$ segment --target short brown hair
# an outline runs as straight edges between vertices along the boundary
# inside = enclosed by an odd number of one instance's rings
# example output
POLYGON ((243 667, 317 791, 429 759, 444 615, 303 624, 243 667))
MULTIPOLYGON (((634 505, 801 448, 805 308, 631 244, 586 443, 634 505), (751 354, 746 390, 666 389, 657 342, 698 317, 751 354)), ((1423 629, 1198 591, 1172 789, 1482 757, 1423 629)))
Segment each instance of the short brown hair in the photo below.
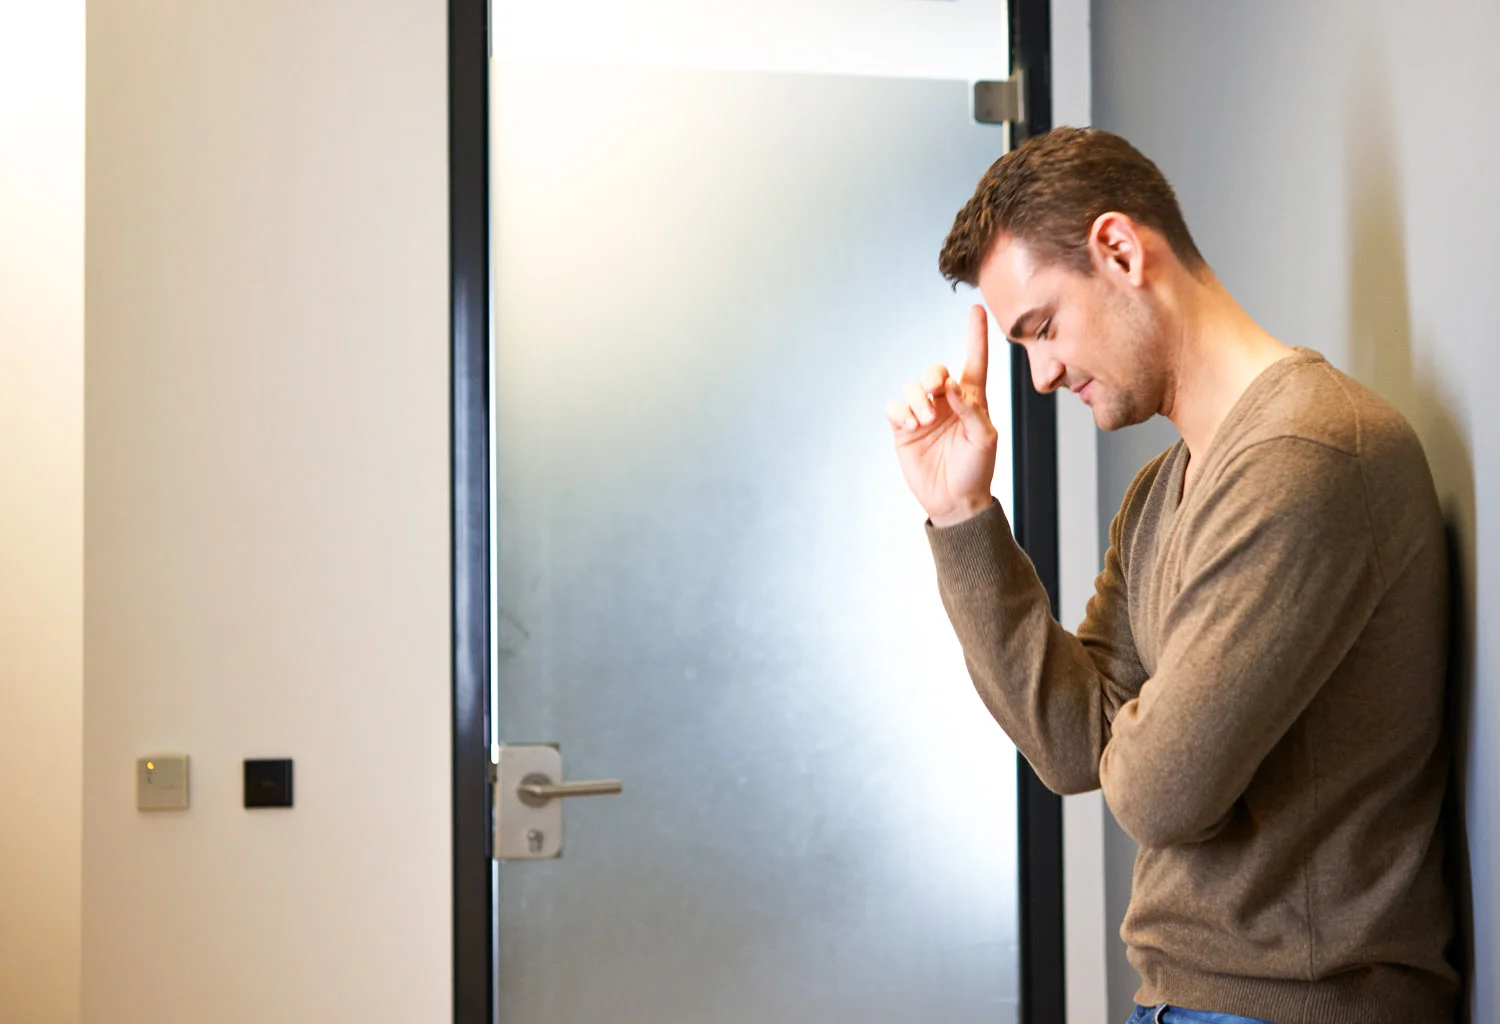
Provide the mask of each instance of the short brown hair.
POLYGON ((976 286, 981 266, 1000 236, 1010 236, 1028 245, 1040 262, 1062 264, 1084 275, 1093 272, 1086 241, 1094 221, 1105 212, 1120 212, 1164 235, 1178 259, 1193 271, 1205 265, 1187 227, 1172 188, 1156 165, 1121 137, 1102 130, 1061 127, 1029 139, 997 160, 983 176, 974 194, 958 214, 944 244, 938 264, 946 280, 976 286))

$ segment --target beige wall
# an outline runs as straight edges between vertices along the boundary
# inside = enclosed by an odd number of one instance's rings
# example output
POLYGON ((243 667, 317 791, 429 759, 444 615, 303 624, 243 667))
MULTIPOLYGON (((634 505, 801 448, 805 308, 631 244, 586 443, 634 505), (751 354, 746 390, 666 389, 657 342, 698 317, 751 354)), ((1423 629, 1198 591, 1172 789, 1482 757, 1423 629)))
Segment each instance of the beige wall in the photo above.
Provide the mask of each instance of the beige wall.
MULTIPOLYGON (((1459 794, 1466 808, 1469 871, 1465 914, 1472 937, 1472 1019, 1478 1024, 1500 1017, 1500 751, 1500 436, 1494 391, 1500 380, 1500 304, 1493 239, 1500 234, 1500 139, 1492 127, 1500 96, 1494 49, 1500 34, 1500 6, 1469 0, 1424 4, 1361 0, 1210 5, 1193 0, 1141 0, 1128 4, 1094 2, 1094 123, 1123 133, 1159 162, 1176 186, 1201 248, 1227 285, 1282 340, 1314 347, 1398 404, 1420 432, 1456 536, 1461 614, 1455 681, 1459 794)), ((1118 502, 1120 482, 1171 434, 1101 440, 1101 503, 1118 502)))
POLYGON ((83 1020, 100 1024, 435 1021, 451 1016, 446 5, 416 0, 224 3, 101 1, 88 4, 86 613, 84 707, 83 1020), (192 809, 184 814, 139 814, 132 803, 133 758, 164 750, 192 756, 192 809), (296 809, 247 812, 241 805, 241 759, 283 755, 296 759, 296 809))
POLYGON ((84 4, 79 0, 59 0, 46 4, 0 3, 0 439, 0 714, 0 943, 0 1020, 44 1024, 78 1020, 82 653, 84 4))

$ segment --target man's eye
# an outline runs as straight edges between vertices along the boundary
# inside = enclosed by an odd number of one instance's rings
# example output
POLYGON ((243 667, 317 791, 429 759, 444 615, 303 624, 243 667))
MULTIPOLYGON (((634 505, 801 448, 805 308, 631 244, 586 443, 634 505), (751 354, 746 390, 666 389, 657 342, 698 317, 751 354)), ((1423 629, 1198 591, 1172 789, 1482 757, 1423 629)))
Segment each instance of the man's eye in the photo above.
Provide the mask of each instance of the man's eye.
POLYGON ((1050 330, 1052 322, 1050 318, 1041 324, 1036 333, 1036 341, 1044 340, 1050 336, 1050 330))

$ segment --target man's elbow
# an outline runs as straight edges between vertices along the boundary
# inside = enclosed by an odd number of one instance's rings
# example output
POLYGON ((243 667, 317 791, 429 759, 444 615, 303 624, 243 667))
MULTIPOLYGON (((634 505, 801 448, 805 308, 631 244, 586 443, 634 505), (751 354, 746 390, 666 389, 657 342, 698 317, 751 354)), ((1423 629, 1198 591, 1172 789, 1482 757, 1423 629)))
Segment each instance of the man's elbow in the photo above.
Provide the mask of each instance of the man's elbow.
POLYGON ((1094 791, 1100 788, 1099 774, 1096 766, 1043 759, 1027 759, 1041 782, 1050 791, 1061 796, 1072 795, 1094 791))
POLYGON ((1228 821, 1230 809, 1204 798, 1202 794, 1186 792, 1188 780, 1180 780, 1177 785, 1153 785, 1145 779, 1123 784, 1106 772, 1102 781, 1106 802, 1121 828, 1142 847, 1153 849, 1204 842, 1218 834, 1228 821))

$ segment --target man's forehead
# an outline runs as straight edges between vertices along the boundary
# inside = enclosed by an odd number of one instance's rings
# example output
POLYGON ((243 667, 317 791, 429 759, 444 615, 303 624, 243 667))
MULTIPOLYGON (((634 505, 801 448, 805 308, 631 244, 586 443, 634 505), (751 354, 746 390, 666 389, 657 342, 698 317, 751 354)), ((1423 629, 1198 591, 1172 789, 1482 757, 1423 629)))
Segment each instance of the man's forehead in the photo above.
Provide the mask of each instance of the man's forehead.
POLYGON ((1006 326, 1016 317, 1022 314, 1036 298, 1039 268, 1028 246, 1008 236, 1002 236, 995 244, 981 266, 978 278, 978 284, 988 306, 998 322, 1006 326))

